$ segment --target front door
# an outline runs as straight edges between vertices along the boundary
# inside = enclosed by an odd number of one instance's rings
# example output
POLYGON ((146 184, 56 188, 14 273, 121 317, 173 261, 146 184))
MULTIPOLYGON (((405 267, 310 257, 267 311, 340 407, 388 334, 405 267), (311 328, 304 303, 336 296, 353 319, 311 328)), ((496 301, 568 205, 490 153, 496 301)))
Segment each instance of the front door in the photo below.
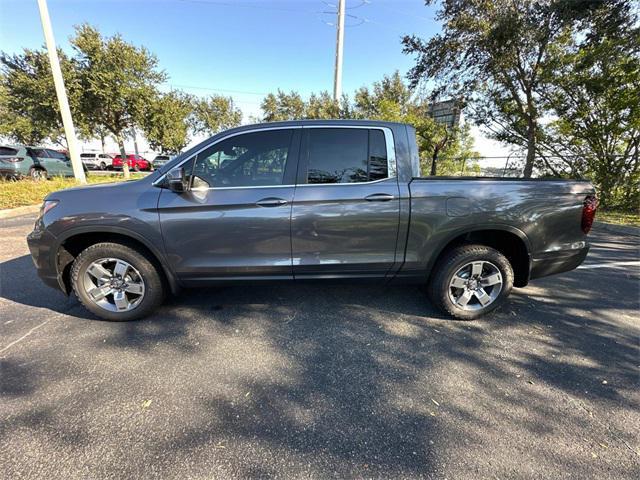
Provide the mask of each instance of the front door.
POLYGON ((300 166, 292 213, 292 250, 294 275, 296 279, 329 278, 384 278, 395 261, 400 212, 399 189, 395 172, 395 152, 390 129, 349 127, 345 128, 304 127, 300 166))
POLYGON ((238 134, 209 146, 182 165, 191 171, 191 190, 181 194, 164 189, 159 197, 159 214, 166 252, 174 270, 184 283, 193 284, 223 280, 292 279, 290 221, 301 129, 275 129, 238 134))

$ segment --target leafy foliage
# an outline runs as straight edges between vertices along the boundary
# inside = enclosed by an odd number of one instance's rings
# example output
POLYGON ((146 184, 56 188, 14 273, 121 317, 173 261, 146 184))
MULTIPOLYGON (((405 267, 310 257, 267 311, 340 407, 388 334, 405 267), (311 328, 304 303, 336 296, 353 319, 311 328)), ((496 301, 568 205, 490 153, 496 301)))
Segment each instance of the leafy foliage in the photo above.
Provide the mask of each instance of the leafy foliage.
MULTIPOLYGON (((63 129, 54 84, 48 57, 45 51, 25 49, 21 54, 9 55, 5 53, 0 54, 2 73, 0 77, 0 135, 9 137, 17 142, 27 144, 37 144, 47 140, 61 145, 64 139, 63 129)), ((78 127, 81 131, 85 126, 79 111, 78 105, 81 89, 74 62, 59 49, 58 53, 71 109, 78 118, 78 127)))
POLYGON ((156 95, 147 106, 144 113, 142 125, 145 137, 152 148, 160 150, 164 153, 176 154, 189 143, 189 134, 193 120, 193 99, 189 96, 177 91, 172 91, 168 93, 156 95))
POLYGON ((539 144, 539 152, 545 162, 544 168, 556 174, 591 178, 598 187, 601 204, 606 207, 639 209, 640 196, 640 28, 629 4, 617 4, 612 7, 599 9, 585 24, 588 34, 584 38, 572 39, 567 48, 556 53, 548 75, 547 88, 544 94, 545 106, 553 117, 539 144))
POLYGON ((204 133, 212 135, 226 129, 238 126, 242 120, 242 113, 240 109, 235 106, 232 98, 217 95, 213 95, 204 99, 192 99, 194 116, 193 123, 194 129, 196 133, 204 133))
POLYGON ((429 103, 417 97, 397 72, 373 84, 371 89, 363 86, 354 93, 353 102, 344 94, 339 102, 334 100, 327 91, 311 94, 307 102, 295 91, 287 93, 280 91, 266 96, 261 104, 263 115, 262 121, 274 121, 304 119, 371 119, 409 123, 416 128, 423 171, 435 175, 440 170, 445 174, 458 174, 477 170, 477 163, 471 158, 478 155, 473 150, 473 142, 468 126, 462 128, 450 129, 434 121, 429 114, 429 103))
MULTIPOLYGON (((80 98, 80 108, 91 131, 100 126, 105 128, 118 142, 122 157, 126 156, 124 141, 128 131, 143 123, 146 107, 152 103, 158 94, 157 88, 166 78, 166 74, 158 69, 158 59, 143 47, 137 47, 124 41, 120 35, 104 38, 97 29, 85 24, 77 28, 72 44, 77 54, 76 59, 80 84, 83 92, 80 98)), ((125 174, 128 174, 127 162, 124 163, 125 174)))
MULTIPOLYGON (((570 2, 562 0, 521 0, 516 2, 509 0, 443 0, 437 17, 443 24, 441 33, 426 41, 416 36, 404 36, 404 53, 416 54, 416 64, 408 74, 414 86, 423 81, 435 81, 434 97, 443 93, 468 103, 471 116, 476 123, 489 129, 496 139, 526 147, 528 152, 523 176, 530 177, 533 171, 540 120, 543 115, 540 97, 545 84, 543 72, 548 68, 554 50, 562 47, 570 37, 572 26, 600 2, 593 0, 570 2)), ((436 0, 427 0, 426 4, 433 4, 436 0)))
POLYGON ((279 89, 276 94, 270 93, 264 98, 261 104, 261 109, 263 113, 263 120, 268 122, 292 120, 297 119, 306 118, 305 109, 305 102, 298 93, 293 91, 287 94, 279 89))

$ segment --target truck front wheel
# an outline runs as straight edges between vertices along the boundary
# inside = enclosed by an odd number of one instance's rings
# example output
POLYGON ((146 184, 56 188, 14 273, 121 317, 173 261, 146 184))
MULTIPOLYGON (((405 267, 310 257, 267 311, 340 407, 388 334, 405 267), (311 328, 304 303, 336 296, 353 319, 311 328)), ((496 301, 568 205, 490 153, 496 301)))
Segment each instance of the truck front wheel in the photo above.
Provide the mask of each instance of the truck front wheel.
POLYGON ((102 319, 113 321, 125 321, 138 319, 149 315, 162 303, 164 296, 163 282, 158 267, 146 256, 137 250, 126 245, 107 242, 92 245, 80 253, 73 263, 71 274, 73 289, 79 301, 90 311, 102 319))
POLYGON ((454 248, 445 253, 437 263, 432 274, 428 287, 428 293, 431 300, 439 309, 457 319, 464 320, 471 320, 479 317, 499 307, 506 299, 510 293, 513 286, 514 275, 512 267, 507 258, 495 249, 482 245, 463 245, 454 248))

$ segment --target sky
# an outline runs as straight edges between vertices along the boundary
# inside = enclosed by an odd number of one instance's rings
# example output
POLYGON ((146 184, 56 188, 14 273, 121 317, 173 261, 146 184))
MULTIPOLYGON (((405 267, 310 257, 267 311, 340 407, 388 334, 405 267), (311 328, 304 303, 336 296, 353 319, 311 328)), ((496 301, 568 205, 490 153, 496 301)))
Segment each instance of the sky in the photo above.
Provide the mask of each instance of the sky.
MULTIPOLYGON (((170 76, 163 89, 177 88, 196 95, 219 94, 233 97, 236 104, 243 110, 245 121, 258 114, 260 101, 268 92, 297 90, 303 97, 322 90, 332 91, 336 36, 335 21, 336 0, 47 0, 57 46, 70 53, 69 37, 73 35, 74 26, 87 22, 108 36, 119 33, 129 42, 146 47, 158 57, 160 67, 170 76)), ((404 76, 414 63, 414 58, 402 53, 401 37, 406 34, 416 34, 427 38, 440 31, 433 7, 424 5, 424 0, 347 0, 343 74, 343 91, 352 94, 355 89, 372 83, 397 70, 404 76)), ((0 0, 0 50, 14 54, 25 48, 40 48, 44 41, 36 0, 0 0)), ((477 150, 483 155, 503 155, 506 149, 482 136, 478 129, 474 129, 477 150)))

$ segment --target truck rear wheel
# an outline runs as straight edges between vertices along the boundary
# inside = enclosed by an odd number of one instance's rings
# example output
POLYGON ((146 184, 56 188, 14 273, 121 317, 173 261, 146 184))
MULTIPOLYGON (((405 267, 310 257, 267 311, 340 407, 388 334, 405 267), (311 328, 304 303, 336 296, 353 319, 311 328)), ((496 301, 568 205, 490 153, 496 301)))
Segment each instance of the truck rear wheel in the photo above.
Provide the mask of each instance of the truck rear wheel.
POLYGON ((428 286, 428 293, 431 300, 439 309, 457 319, 464 320, 471 320, 482 316, 502 305, 510 293, 513 286, 514 276, 512 266, 505 256, 495 249, 482 245, 463 245, 449 250, 438 262, 435 267, 428 286))
POLYGON ((90 311, 102 319, 113 321, 126 321, 139 319, 148 315, 161 305, 164 298, 164 290, 161 274, 153 262, 140 252, 128 246, 116 243, 106 242, 92 245, 80 253, 73 263, 71 274, 73 289, 79 301, 90 311))

